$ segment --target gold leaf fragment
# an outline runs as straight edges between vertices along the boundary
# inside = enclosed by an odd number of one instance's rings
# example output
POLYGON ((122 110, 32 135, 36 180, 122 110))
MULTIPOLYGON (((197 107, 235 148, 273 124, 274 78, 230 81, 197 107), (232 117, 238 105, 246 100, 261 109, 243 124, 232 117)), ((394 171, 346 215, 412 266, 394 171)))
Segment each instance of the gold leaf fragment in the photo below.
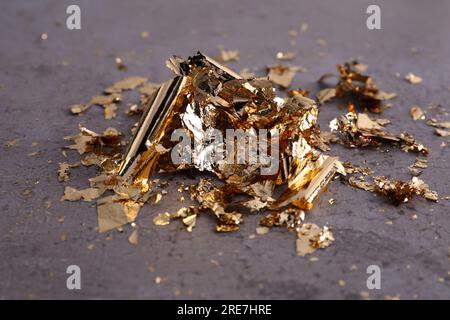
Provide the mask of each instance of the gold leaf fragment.
POLYGON ((131 222, 135 221, 141 205, 135 201, 129 200, 121 200, 113 196, 108 196, 98 200, 97 203, 98 218, 99 232, 105 232, 114 229, 119 228, 131 222))
POLYGON ((423 120, 425 119, 425 115, 422 109, 418 106, 412 106, 410 110, 410 114, 413 120, 423 120))
POLYGON ((138 230, 136 229, 134 229, 128 238, 129 243, 134 244, 132 245, 137 245, 139 240, 138 230))
POLYGON ((423 79, 420 76, 416 75, 415 74, 410 72, 405 76, 405 80, 412 84, 418 84, 422 83, 423 79))
POLYGON ((160 226, 167 225, 170 223, 170 219, 171 217, 170 213, 166 212, 164 213, 159 213, 153 220, 154 224, 160 226))

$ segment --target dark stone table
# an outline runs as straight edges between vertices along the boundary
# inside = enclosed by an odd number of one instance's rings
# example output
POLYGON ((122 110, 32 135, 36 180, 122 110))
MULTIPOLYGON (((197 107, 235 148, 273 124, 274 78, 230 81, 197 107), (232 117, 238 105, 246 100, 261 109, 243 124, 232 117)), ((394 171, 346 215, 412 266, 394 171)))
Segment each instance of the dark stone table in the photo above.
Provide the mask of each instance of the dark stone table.
MULTIPOLYGON (((449 196, 449 148, 439 146, 447 139, 435 136, 432 127, 409 118, 409 107, 419 105, 432 117, 437 111, 428 105, 441 105, 441 111, 448 111, 450 78, 450 3, 446 1, 359 1, 355 0, 337 1, 184 1, 180 5, 173 1, 20 1, 0 3, 0 125, 2 143, 0 162, 0 298, 64 298, 68 299, 89 298, 238 298, 285 299, 369 298, 433 299, 450 297, 449 276, 449 200, 432 203, 420 198, 396 208, 380 197, 333 182, 306 218, 313 223, 332 225, 336 239, 332 246, 306 257, 295 256, 295 235, 280 228, 252 239, 259 216, 249 216, 239 232, 219 235, 213 231, 214 219, 206 214, 200 217, 193 233, 187 233, 178 221, 162 228, 152 223, 154 214, 178 209, 176 181, 190 180, 185 176, 176 177, 170 182, 169 193, 158 205, 143 207, 138 220, 140 240, 136 247, 127 242, 131 227, 126 227, 123 232, 98 233, 95 203, 59 201, 65 185, 87 187, 87 179, 95 174, 95 168, 73 168, 70 181, 64 184, 58 183, 56 172, 65 136, 77 132, 78 122, 98 132, 112 125, 128 134, 134 120, 124 114, 125 104, 120 105, 118 118, 108 121, 103 119, 101 108, 97 107, 78 117, 70 114, 68 105, 84 102, 110 84, 129 75, 142 75, 160 83, 171 75, 164 62, 172 53, 187 56, 199 50, 211 55, 217 55, 219 45, 240 51, 241 59, 229 65, 239 71, 243 67, 255 68, 262 77, 266 65, 275 63, 277 51, 295 50, 299 57, 293 62, 309 70, 297 75, 292 87, 304 87, 314 94, 319 90, 316 80, 325 72, 334 72, 336 64, 354 57, 369 65, 369 71, 382 89, 398 92, 398 97, 384 115, 392 120, 391 129, 396 132, 409 131, 430 148, 429 165, 421 177, 443 196, 449 196), (82 30, 67 30, 65 7, 75 3, 81 6, 82 30), (374 2, 381 6, 382 30, 366 29, 366 7, 374 2), (66 289, 66 267, 73 264, 81 266, 82 290, 66 289), (377 264, 381 269, 381 290, 368 290, 366 267, 377 264), (402 78, 409 72, 413 72, 424 78, 423 84, 411 85, 402 78), (116 69, 114 57, 121 57, 128 68, 126 72, 116 69), (293 37, 288 30, 299 30, 302 23, 308 23, 309 29, 293 37), (14 139, 20 139, 14 147, 7 148, 2 145, 14 139), (327 40, 325 45, 317 43, 318 37, 327 40), (142 31, 149 31, 148 39, 141 36, 142 31), (41 33, 47 33, 48 39, 40 40, 41 33), (327 203, 330 198, 336 199, 334 206, 327 203)), ((404 179, 411 178, 406 167, 414 161, 415 155, 384 147, 382 152, 364 149, 350 150, 334 146, 331 153, 360 164, 365 160, 377 173, 404 179)), ((326 126, 328 121, 345 110, 335 103, 321 107, 321 125, 326 126)), ((68 160, 73 163, 79 158, 71 153, 68 160)))

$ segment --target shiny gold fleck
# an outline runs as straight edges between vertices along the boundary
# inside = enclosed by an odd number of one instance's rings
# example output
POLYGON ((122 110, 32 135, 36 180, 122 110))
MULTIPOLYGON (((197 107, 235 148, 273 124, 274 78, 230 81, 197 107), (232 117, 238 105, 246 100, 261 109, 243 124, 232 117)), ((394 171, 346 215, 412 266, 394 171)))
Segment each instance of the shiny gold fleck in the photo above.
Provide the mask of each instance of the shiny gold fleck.
POLYGON ((58 179, 60 182, 64 182, 69 180, 68 169, 69 171, 70 166, 67 162, 63 162, 59 164, 58 175, 58 179))
POLYGON ((101 192, 100 189, 93 188, 89 188, 80 190, 78 190, 72 187, 67 186, 65 189, 63 197, 61 199, 63 202, 64 200, 71 201, 77 201, 81 199, 85 201, 91 201, 101 196, 101 192))
POLYGON ((274 83, 282 87, 282 88, 286 88, 290 86, 297 72, 302 72, 306 71, 301 67, 297 66, 288 66, 279 64, 277 65, 272 65, 268 67, 268 79, 274 83))
POLYGON ((18 137, 17 139, 6 141, 4 145, 6 149, 9 149, 15 146, 20 140, 18 137))
POLYGON ((422 109, 418 106, 412 106, 410 110, 410 114, 413 120, 423 120, 425 119, 425 115, 422 109))
POLYGON ((330 100, 336 96, 336 89, 334 88, 327 88, 320 90, 317 94, 317 98, 320 104, 324 104, 326 102, 330 100))
POLYGON ((86 111, 90 106, 91 105, 79 104, 74 104, 70 106, 70 110, 72 114, 80 114, 86 111))
POLYGON ((423 79, 419 76, 415 74, 410 72, 405 76, 405 80, 412 84, 418 84, 422 83, 423 79))
POLYGON ((269 228, 267 227, 257 227, 256 230, 256 234, 259 235, 264 235, 268 233, 269 232, 269 228))
POLYGON ((164 213, 160 213, 153 219, 153 223, 156 225, 161 226, 167 225, 170 223, 170 219, 171 217, 170 213, 166 212, 164 213))
POLYGON ((286 61, 291 61, 295 59, 297 55, 296 54, 296 53, 292 51, 288 51, 284 52, 281 51, 276 54, 276 58, 279 60, 286 61))
POLYGON ((129 243, 134 244, 132 245, 137 245, 139 240, 138 230, 136 229, 134 229, 128 238, 129 243))
POLYGON ((240 54, 238 50, 226 50, 222 48, 220 48, 220 53, 219 60, 222 62, 229 62, 238 61, 240 58, 240 54))

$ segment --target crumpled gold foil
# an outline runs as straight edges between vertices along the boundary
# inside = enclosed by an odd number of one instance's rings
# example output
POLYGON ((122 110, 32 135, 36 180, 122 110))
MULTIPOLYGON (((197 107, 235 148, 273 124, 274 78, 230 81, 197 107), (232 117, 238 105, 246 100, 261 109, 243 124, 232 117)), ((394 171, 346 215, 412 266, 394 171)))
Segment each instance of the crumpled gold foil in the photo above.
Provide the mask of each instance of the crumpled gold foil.
MULTIPOLYGON (((339 79, 335 87, 323 89, 316 95, 320 104, 334 98, 351 98, 347 114, 339 116, 330 123, 331 132, 322 132, 317 124, 319 109, 316 102, 301 88, 290 90, 285 98, 278 96, 274 84, 287 89, 301 67, 278 65, 270 66, 268 78, 244 77, 213 59, 200 53, 186 59, 174 56, 165 63, 174 74, 173 78, 161 84, 149 83, 145 77, 129 77, 117 82, 92 99, 88 104, 71 106, 72 113, 80 114, 95 104, 104 107, 106 118, 113 118, 122 99, 122 90, 137 90, 141 95, 139 104, 128 105, 128 116, 141 115, 140 121, 132 128, 133 136, 124 153, 127 142, 122 141, 123 135, 111 127, 99 134, 80 125, 80 133, 64 139, 74 142, 65 148, 76 150, 80 154, 82 166, 98 166, 100 174, 89 180, 90 188, 78 190, 67 186, 62 200, 97 200, 99 231, 105 232, 135 221, 141 207, 145 205, 156 205, 162 201, 167 181, 152 178, 156 172, 190 172, 196 170, 211 174, 216 178, 202 177, 190 185, 181 185, 178 192, 189 192, 194 205, 187 205, 172 213, 166 212, 155 215, 152 221, 158 226, 166 225, 178 218, 190 233, 203 212, 212 212, 217 220, 215 231, 226 232, 238 230, 243 222, 246 213, 263 213, 256 234, 265 235, 270 227, 283 226, 297 234, 297 253, 302 256, 328 246, 335 240, 330 227, 305 222, 307 211, 312 209, 316 200, 337 174, 349 185, 385 196, 396 205, 409 201, 414 194, 436 202, 438 197, 417 175, 426 167, 426 160, 418 158, 410 168, 413 178, 409 181, 392 181, 383 176, 374 176, 371 168, 358 166, 348 162, 341 163, 337 157, 327 154, 330 149, 329 144, 338 142, 349 147, 365 147, 388 143, 406 150, 427 155, 428 149, 414 140, 410 133, 393 134, 386 129, 388 119, 373 119, 364 113, 357 113, 356 108, 380 113, 385 106, 381 103, 396 96, 379 90, 370 76, 364 75, 367 66, 356 62, 338 65, 339 79), (171 138, 176 129, 181 129, 191 138, 192 144, 181 147, 171 138), (243 152, 235 147, 228 149, 238 139, 250 150, 256 145, 265 147, 266 154, 243 152), (182 163, 173 163, 173 154, 181 156, 182 163), (230 140, 227 135, 229 128, 234 130, 230 140), (190 158, 182 158, 187 150, 190 158)), ((62 182, 68 181, 68 171, 73 165, 61 162, 57 178, 62 182)), ((237 60, 238 52, 221 50, 221 61, 237 60)), ((427 123, 438 128, 447 128, 445 123, 430 118, 427 123)), ((130 244, 138 244, 138 233, 136 228, 129 237, 130 244)), ((292 56, 280 52, 279 59, 290 60, 292 56)), ((415 110, 412 118, 423 118, 415 110)))

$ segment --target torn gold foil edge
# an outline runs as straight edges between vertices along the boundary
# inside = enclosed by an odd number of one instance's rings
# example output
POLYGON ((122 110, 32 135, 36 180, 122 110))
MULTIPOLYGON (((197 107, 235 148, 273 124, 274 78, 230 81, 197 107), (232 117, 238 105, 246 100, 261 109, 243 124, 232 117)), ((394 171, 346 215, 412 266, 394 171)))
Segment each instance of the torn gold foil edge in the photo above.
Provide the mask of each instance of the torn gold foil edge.
MULTIPOLYGON (((186 60, 176 57, 169 58, 167 65, 177 76, 158 87, 141 77, 131 77, 118 82, 104 91, 110 95, 94 97, 92 101, 105 107, 119 101, 121 91, 137 88, 146 97, 140 102, 149 104, 144 108, 130 107, 130 113, 143 113, 127 150, 118 167, 117 160, 121 153, 120 133, 111 127, 101 135, 80 126, 80 135, 67 137, 76 143, 68 148, 76 149, 81 154, 87 153, 81 161, 83 165, 97 165, 104 171, 101 175, 91 180, 91 188, 83 190, 68 189, 66 199, 72 201, 80 199, 89 201, 99 197, 108 189, 116 194, 98 200, 99 231, 104 232, 134 221, 143 203, 158 203, 167 191, 153 191, 150 178, 156 169, 173 171, 194 168, 215 173, 225 184, 220 186, 209 179, 201 179, 199 183, 190 187, 192 199, 199 203, 199 207, 183 207, 174 214, 166 213, 155 216, 154 222, 158 225, 169 224, 172 218, 179 218, 190 232, 194 227, 200 210, 210 209, 219 220, 214 230, 221 232, 238 230, 245 216, 234 208, 233 196, 243 194, 251 198, 239 203, 252 211, 271 211, 261 221, 261 225, 269 227, 283 225, 298 234, 301 255, 330 245, 334 239, 331 230, 304 223, 305 211, 311 209, 319 194, 325 189, 336 173, 372 175, 369 169, 341 163, 335 158, 320 152, 330 150, 326 143, 338 141, 335 133, 321 133, 317 125, 318 109, 315 101, 308 97, 308 92, 300 88, 289 91, 287 98, 277 97, 272 83, 265 79, 244 79, 238 74, 205 55, 199 53, 186 60), (210 142, 200 144, 194 151, 200 160, 191 165, 172 166, 167 161, 172 145, 167 143, 172 129, 183 127, 197 141, 204 141, 208 128, 218 124, 220 129, 241 129, 252 138, 258 129, 268 129, 270 135, 262 140, 272 141, 276 136, 280 165, 277 173, 270 176, 257 175, 258 165, 214 164, 204 155, 212 147, 210 142), (287 190, 278 198, 273 198, 273 191, 277 185, 287 185, 287 190), (103 152, 106 145, 113 152, 103 152)), ((426 152, 424 147, 416 143, 409 134, 393 135, 383 128, 389 122, 384 119, 371 119, 365 114, 356 114, 354 105, 348 105, 350 113, 332 122, 332 130, 344 135, 356 146, 365 146, 378 139, 397 143, 407 150, 426 152)), ((390 99, 396 95, 383 92, 374 86, 371 78, 357 73, 365 71, 357 64, 340 67, 341 79, 339 85, 318 94, 319 102, 323 103, 330 99, 349 93, 373 103, 362 107, 374 112, 380 112, 380 101, 390 99)), ((437 200, 437 193, 431 191, 423 181, 415 177, 409 182, 391 181, 384 177, 375 177, 373 182, 363 181, 351 176, 347 179, 350 184, 369 191, 381 193, 396 203, 409 201, 411 195, 418 194, 430 200, 437 200)), ((301 71, 292 66, 287 78, 281 75, 280 81, 292 80, 292 72, 301 71)), ((63 165, 59 173, 61 181, 66 179, 67 165, 63 165)), ((137 230, 130 239, 130 243, 137 243, 137 230)), ((415 167, 425 167, 425 161, 416 161, 415 167)), ((76 113, 82 112, 83 107, 77 107, 76 113)), ((435 121, 429 125, 443 126, 435 121)), ((116 109, 110 108, 111 118, 116 109)))
POLYGON ((166 128, 170 125, 170 121, 174 115, 182 105, 180 94, 187 80, 186 77, 178 76, 173 79, 166 82, 160 87, 141 119, 134 136, 126 152, 118 173, 126 179, 129 179, 133 174, 133 183, 140 185, 142 191, 149 190, 148 181, 154 170, 160 154, 156 149, 156 147, 164 136, 166 128))

